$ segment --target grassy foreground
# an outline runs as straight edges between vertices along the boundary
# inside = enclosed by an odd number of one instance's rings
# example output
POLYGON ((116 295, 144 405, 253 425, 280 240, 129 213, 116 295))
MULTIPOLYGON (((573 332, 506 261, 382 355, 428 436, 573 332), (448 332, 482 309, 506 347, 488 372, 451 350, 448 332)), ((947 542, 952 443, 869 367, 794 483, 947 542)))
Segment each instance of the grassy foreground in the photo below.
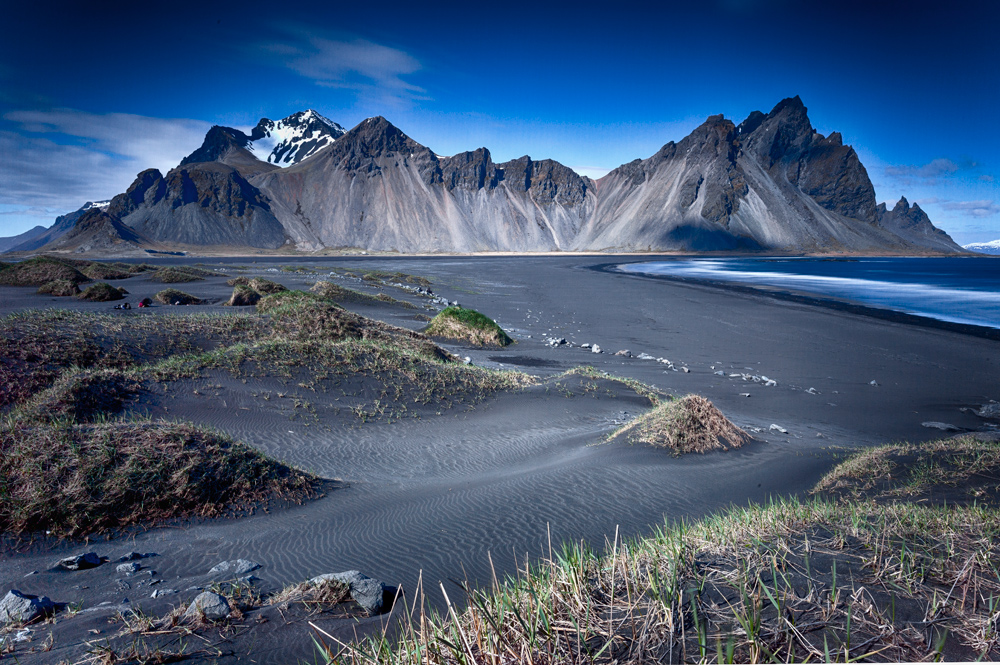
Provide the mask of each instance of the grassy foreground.
MULTIPOLYGON (((902 503, 817 498, 807 501, 791 499, 726 512, 694 523, 668 524, 643 539, 609 542, 601 555, 579 544, 551 549, 546 560, 486 589, 470 591, 468 606, 461 612, 449 602, 445 616, 424 612, 423 588, 417 591, 398 641, 383 637, 348 645, 320 633, 320 648, 330 661, 379 664, 734 662, 996 660, 1000 653, 1000 510, 976 505, 940 507, 902 503)), ((931 445, 939 449, 954 445, 946 441, 931 445)))

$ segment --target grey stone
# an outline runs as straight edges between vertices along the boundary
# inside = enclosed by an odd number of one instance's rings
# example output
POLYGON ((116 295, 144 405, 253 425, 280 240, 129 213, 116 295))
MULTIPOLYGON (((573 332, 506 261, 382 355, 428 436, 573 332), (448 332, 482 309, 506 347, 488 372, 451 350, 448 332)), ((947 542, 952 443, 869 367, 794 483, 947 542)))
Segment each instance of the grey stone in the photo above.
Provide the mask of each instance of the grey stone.
POLYGON ((119 564, 116 568, 117 573, 123 573, 129 575, 136 573, 140 568, 140 564, 133 562, 119 564))
POLYGON ((222 562, 213 567, 209 572, 210 575, 223 575, 233 578, 244 576, 253 571, 261 568, 261 565, 252 561, 241 559, 222 562))
POLYGON ((983 405, 981 409, 976 414, 980 417, 985 418, 1000 419, 1000 403, 993 402, 993 403, 983 405))
POLYGON ((311 579, 310 583, 316 585, 333 580, 349 586, 351 597, 370 614, 380 614, 383 609, 383 593, 388 587, 379 581, 368 577, 355 570, 338 573, 331 573, 320 575, 311 579))
POLYGON ((165 588, 163 589, 158 589, 153 591, 150 596, 153 599, 167 595, 170 595, 178 593, 176 590, 172 589, 165 588))
POLYGON ((601 347, 597 344, 593 344, 591 347, 591 352, 599 354, 602 353, 601 347))
POLYGON ((943 431, 962 431, 959 427, 946 423, 934 421, 927 421, 921 423, 922 426, 928 428, 937 429, 943 431))
POLYGON ((210 621, 218 621, 227 618, 231 612, 231 608, 227 599, 222 595, 212 592, 207 591, 199 594, 192 602, 184 613, 184 617, 188 619, 194 619, 203 617, 210 621))
POLYGON ((68 570, 82 570, 97 567, 103 564, 104 560, 94 552, 88 552, 83 554, 64 558, 57 562, 56 567, 68 570))
POLYGON ((787 434, 788 430, 776 424, 771 424, 769 428, 770 431, 775 431, 783 434, 787 434))
POLYGON ((27 623, 53 610, 55 605, 50 599, 44 596, 36 596, 25 594, 17 590, 11 589, 0 601, 0 623, 4 624, 21 622, 27 623))

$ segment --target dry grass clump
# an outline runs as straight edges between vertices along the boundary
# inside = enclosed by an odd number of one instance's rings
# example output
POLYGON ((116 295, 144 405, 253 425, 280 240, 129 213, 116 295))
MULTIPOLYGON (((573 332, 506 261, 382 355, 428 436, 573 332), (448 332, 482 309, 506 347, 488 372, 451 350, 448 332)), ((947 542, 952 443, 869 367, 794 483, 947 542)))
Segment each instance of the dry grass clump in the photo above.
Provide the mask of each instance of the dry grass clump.
POLYGON ((431 281, 424 277, 411 275, 396 271, 371 270, 364 273, 361 279, 371 282, 381 282, 402 283, 420 286, 425 288, 431 286, 431 281))
POLYGON ((251 505, 273 496, 304 497, 314 492, 315 478, 268 459, 250 448, 224 436, 185 424, 147 423, 118 423, 94 425, 41 424, 7 427, 0 430, 0 530, 12 533, 46 530, 60 536, 72 536, 184 516, 217 517, 229 509, 251 505))
POLYGON ((897 443, 858 451, 823 477, 812 491, 838 497, 857 499, 928 501, 935 503, 967 503, 973 501, 995 505, 1000 504, 1000 441, 971 434, 917 444, 897 443))
POLYGON ((37 257, 9 265, 0 271, 0 285, 17 286, 39 286, 57 280, 67 280, 77 284, 88 281, 88 277, 75 267, 67 262, 47 257, 37 257))
POLYGON ((154 296, 157 301, 166 305, 194 305, 201 304, 204 300, 175 289, 170 288, 159 292, 154 296))
POLYGON ((268 603, 274 605, 297 603, 302 603, 308 607, 312 606, 318 609, 327 606, 345 603, 351 599, 349 585, 332 579, 327 579, 315 583, 311 580, 288 586, 267 599, 268 603))
POLYGON ((67 279, 58 279, 46 283, 38 288, 37 293, 41 294, 45 294, 62 297, 67 297, 76 295, 80 293, 80 289, 76 283, 67 279))
POLYGON ((204 280, 207 277, 223 277, 226 275, 209 270, 198 268, 191 266, 168 266, 157 270, 149 277, 152 281, 164 283, 180 283, 204 280))
POLYGON ((125 279, 131 277, 141 271, 135 271, 136 266, 120 263, 111 263, 93 262, 81 268, 81 272, 91 279, 98 280, 112 280, 125 279))
POLYGON ((110 284, 104 282, 100 282, 90 286, 77 296, 80 299, 95 302, 106 302, 119 300, 123 299, 128 292, 123 288, 111 286, 110 284))
POLYGON ((749 435, 731 422, 708 400, 698 395, 688 395, 679 399, 674 399, 663 402, 650 411, 638 417, 612 434, 609 438, 623 437, 630 442, 669 448, 676 454, 695 452, 702 453, 717 449, 726 450, 740 447, 750 440, 749 435))
POLYGON ((460 340, 478 346, 506 346, 514 342, 492 319, 472 309, 456 307, 447 307, 435 316, 423 332, 428 335, 460 340))
POLYGON ((228 306, 249 306, 256 305, 261 298, 261 294, 255 290, 248 286, 238 284, 234 288, 234 290, 229 300, 224 304, 228 306))
POLYGON ((370 295, 329 282, 319 281, 310 289, 320 297, 338 303, 344 303, 373 304, 378 302, 401 305, 405 307, 415 308, 411 303, 395 299, 385 294, 370 295))
POLYGON ((229 286, 250 286, 250 278, 245 276, 239 276, 234 278, 227 280, 226 284, 229 286))
POLYGON ((122 317, 106 313, 46 309, 19 312, 0 319, 0 337, 6 341, 0 345, 0 408, 22 401, 51 385, 67 368, 125 368, 138 366, 174 354, 209 350, 220 346, 245 342, 269 336, 271 332, 269 321, 254 315, 216 315, 196 314, 122 317))
POLYGON ((268 295, 283 292, 289 290, 284 285, 262 278, 254 278, 249 281, 248 286, 263 295, 268 295))
POLYGON ((339 650, 338 662, 379 665, 551 664, 561 663, 622 664, 692 662, 920 661, 941 659, 950 661, 995 660, 1000 656, 1000 631, 997 626, 1000 512, 975 508, 939 509, 923 506, 783 501, 764 507, 735 509, 697 523, 668 526, 641 540, 609 542, 603 555, 580 545, 562 546, 541 563, 487 589, 470 590, 468 607, 462 612, 447 600, 447 616, 426 614, 422 589, 418 589, 398 639, 377 636, 359 644, 332 643, 320 646, 330 659, 339 650))

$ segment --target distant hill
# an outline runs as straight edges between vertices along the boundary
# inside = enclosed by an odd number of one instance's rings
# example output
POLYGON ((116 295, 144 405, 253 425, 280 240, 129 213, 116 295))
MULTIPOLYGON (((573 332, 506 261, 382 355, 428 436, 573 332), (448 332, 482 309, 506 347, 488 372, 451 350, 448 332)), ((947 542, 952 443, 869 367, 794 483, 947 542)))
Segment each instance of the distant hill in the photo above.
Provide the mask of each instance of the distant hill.
POLYGON ((973 252, 985 254, 1000 255, 1000 239, 991 241, 964 245, 964 249, 973 252))
MULTIPOLYGON (((119 232, 121 241, 107 246, 183 245, 277 249, 286 246, 308 251, 331 247, 405 252, 546 251, 756 251, 804 253, 956 253, 964 251, 904 197, 890 210, 876 203, 874 188, 856 152, 835 132, 826 137, 816 132, 799 97, 782 100, 767 114, 756 111, 739 124, 713 115, 679 143, 669 142, 654 155, 622 165, 596 182, 553 160, 537 160, 527 156, 497 164, 486 148, 444 157, 413 140, 383 117, 370 118, 348 131, 310 109, 275 122, 263 118, 250 133, 215 125, 201 146, 165 175, 154 169, 143 171, 125 193, 116 196, 104 210, 111 220, 100 220, 101 237, 119 232)), ((94 236, 94 218, 87 231, 94 236)))

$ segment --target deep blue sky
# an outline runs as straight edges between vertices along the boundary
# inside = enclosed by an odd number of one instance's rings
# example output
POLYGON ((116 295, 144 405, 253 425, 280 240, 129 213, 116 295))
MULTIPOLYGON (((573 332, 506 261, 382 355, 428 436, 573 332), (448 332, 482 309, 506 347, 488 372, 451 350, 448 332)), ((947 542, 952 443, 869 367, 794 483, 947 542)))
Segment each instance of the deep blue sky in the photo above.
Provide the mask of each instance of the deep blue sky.
POLYGON ((936 223, 962 242, 1000 238, 1000 48, 1000 2, 808 2, 777 0, 709 0, 671 3, 411 2, 399 7, 383 2, 32 3, 0 0, 6 27, 0 46, 0 236, 13 235, 91 201, 122 192, 142 167, 169 168, 198 146, 209 124, 250 127, 263 115, 275 119, 311 107, 348 128, 373 115, 383 115, 415 139, 442 155, 487 146, 498 162, 523 155, 557 160, 595 177, 625 162, 653 154, 664 142, 680 139, 711 114, 722 113, 738 122, 755 109, 768 111, 782 98, 800 94, 818 131, 840 131, 862 156, 880 201, 919 200, 936 223))

